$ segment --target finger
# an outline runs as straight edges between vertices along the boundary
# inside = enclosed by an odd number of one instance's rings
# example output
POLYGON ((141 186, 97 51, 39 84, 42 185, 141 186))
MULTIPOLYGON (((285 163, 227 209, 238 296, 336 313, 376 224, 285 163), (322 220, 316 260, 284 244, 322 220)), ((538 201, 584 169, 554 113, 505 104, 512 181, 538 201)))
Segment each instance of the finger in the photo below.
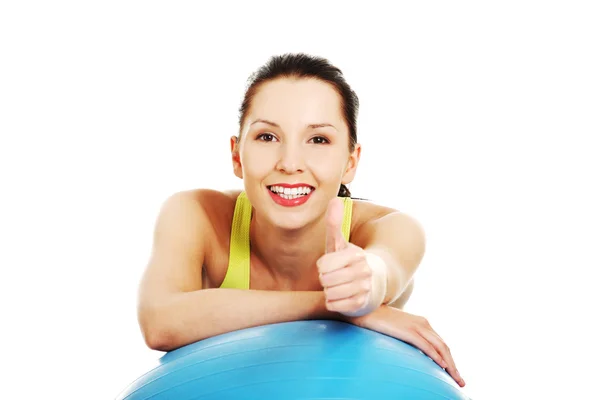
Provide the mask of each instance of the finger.
POLYGON ((464 386, 464 381, 460 375, 456 367, 455 363, 448 347, 444 341, 432 330, 426 329, 422 329, 419 333, 426 339, 435 347, 437 351, 442 357, 447 367, 442 366, 459 385, 464 386))
POLYGON ((320 281, 323 287, 331 287, 358 280, 370 279, 372 275, 372 271, 366 263, 362 263, 358 261, 344 267, 320 275, 320 281))
POLYGON ((417 331, 413 331, 411 334, 407 335, 407 338, 403 340, 415 346, 428 356, 442 368, 446 368, 447 366, 444 361, 443 357, 431 343, 423 336, 417 331))
POLYGON ((447 362, 449 368, 454 368, 456 371, 456 367, 449 348, 445 342, 441 337, 432 327, 428 321, 425 321, 425 329, 422 330, 421 334, 426 337, 433 343, 437 345, 436 346, 441 352, 447 362))
POLYGON ((439 334, 433 329, 429 323, 429 322, 426 323, 427 327, 431 332, 433 334, 441 341, 445 343, 439 334))
POLYGON ((334 301, 349 298, 356 295, 363 294, 368 294, 370 290, 370 281, 355 281, 324 289, 325 295, 327 301, 334 301))
POLYGON ((330 301, 326 301, 326 308, 330 311, 338 312, 342 313, 346 313, 358 310, 364 306, 367 300, 367 296, 364 294, 360 294, 347 298, 338 300, 330 301))
POLYGON ((344 212, 342 200, 336 197, 329 202, 326 217, 326 252, 329 253, 338 251, 344 249, 346 244, 346 240, 343 236, 342 229, 343 216, 344 212))
POLYGON ((366 257, 363 251, 361 251, 355 247, 350 246, 343 250, 323 255, 317 262, 317 267, 320 274, 324 274, 359 263, 363 261, 366 263, 365 259, 366 257))

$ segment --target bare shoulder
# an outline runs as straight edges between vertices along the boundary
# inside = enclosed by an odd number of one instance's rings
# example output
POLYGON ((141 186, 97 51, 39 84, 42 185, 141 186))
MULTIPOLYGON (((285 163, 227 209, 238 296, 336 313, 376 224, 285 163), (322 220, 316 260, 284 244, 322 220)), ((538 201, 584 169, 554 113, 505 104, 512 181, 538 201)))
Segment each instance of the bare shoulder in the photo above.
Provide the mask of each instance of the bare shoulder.
POLYGON ((222 192, 217 190, 202 188, 177 192, 169 196, 164 202, 161 209, 161 214, 171 215, 176 214, 181 217, 178 223, 188 223, 191 225, 198 223, 201 217, 207 221, 210 228, 218 228, 223 218, 228 218, 222 214, 232 211, 235 201, 232 197, 232 192, 222 192))
POLYGON ((142 287, 147 299, 157 298, 160 293, 165 294, 173 292, 198 290, 205 286, 205 275, 209 276, 213 275, 214 265, 221 265, 213 261, 221 259, 220 245, 222 236, 228 237, 231 224, 231 218, 235 204, 234 193, 228 193, 210 189, 194 189, 173 193, 163 201, 155 226, 152 255, 144 277, 142 287))
POLYGON ((207 223, 205 231, 206 255, 210 262, 211 250, 214 250, 221 238, 229 238, 232 220, 236 202, 240 190, 232 190, 222 191, 204 188, 199 188, 176 193, 172 198, 177 199, 188 207, 192 221, 200 212, 207 223))
POLYGON ((365 200, 353 199, 353 215, 356 215, 357 222, 362 222, 366 221, 386 215, 395 212, 399 212, 396 209, 378 204, 374 202, 365 200))
POLYGON ((232 223, 236 202, 241 190, 226 190, 222 191, 210 189, 197 189, 189 191, 189 196, 193 197, 202 209, 205 216, 210 226, 210 230, 206 232, 204 239, 205 249, 202 267, 203 283, 203 288, 219 287, 225 276, 227 271, 232 223))
POLYGON ((237 190, 219 191, 219 190, 204 188, 198 188, 177 192, 168 197, 164 203, 163 208, 185 207, 185 211, 192 212, 201 212, 207 215, 210 220, 218 223, 222 219, 227 219, 227 215, 221 215, 224 213, 232 215, 237 197, 241 191, 237 190))
POLYGON ((211 223, 215 235, 214 239, 221 242, 223 238, 228 242, 230 235, 232 221, 236 203, 238 197, 241 192, 240 190, 231 190, 221 191, 209 189, 199 189, 192 192, 201 204, 211 223))
POLYGON ((352 234, 359 233, 361 229, 367 224, 386 215, 398 212, 398 210, 369 201, 364 200, 352 199, 353 204, 352 219, 352 234))
POLYGON ((368 201, 358 200, 353 200, 353 225, 351 237, 351 242, 359 246, 363 247, 373 239, 378 233, 393 234, 402 233, 402 235, 410 235, 424 239, 424 232, 422 226, 416 218, 395 208, 368 201))

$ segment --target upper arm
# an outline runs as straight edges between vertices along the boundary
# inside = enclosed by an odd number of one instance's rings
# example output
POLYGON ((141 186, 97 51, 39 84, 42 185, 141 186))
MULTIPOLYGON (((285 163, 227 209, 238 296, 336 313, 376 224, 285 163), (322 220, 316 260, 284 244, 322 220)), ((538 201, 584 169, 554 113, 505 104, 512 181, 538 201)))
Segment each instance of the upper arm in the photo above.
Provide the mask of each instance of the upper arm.
POLYGON ((206 244, 206 234, 210 228, 209 221, 197 195, 192 192, 180 192, 171 196, 163 203, 155 225, 153 239, 151 256, 140 284, 138 310, 141 313, 156 304, 171 294, 202 289, 202 267, 204 260, 206 244))

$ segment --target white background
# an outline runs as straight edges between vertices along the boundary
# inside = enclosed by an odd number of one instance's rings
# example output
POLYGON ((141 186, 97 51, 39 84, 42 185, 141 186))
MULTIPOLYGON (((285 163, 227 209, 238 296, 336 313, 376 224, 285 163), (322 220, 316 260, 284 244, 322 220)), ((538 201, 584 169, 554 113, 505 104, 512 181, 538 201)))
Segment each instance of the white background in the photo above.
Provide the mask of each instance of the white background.
POLYGON ((590 2, 565 1, 441 2, 408 2, 390 7, 393 2, 247 2, 243 4, 206 2, 100 1, 45 2, 7 1, 0 6, 0 170, 2 187, 0 223, 2 398, 20 399, 47 397, 67 399, 111 399, 153 365, 162 353, 147 350, 138 329, 135 310, 137 285, 148 259, 153 225, 161 203, 173 192, 202 186, 220 189, 242 187, 231 171, 228 138, 237 132, 237 112, 248 75, 274 54, 301 51, 323 56, 341 68, 360 98, 359 134, 363 155, 352 194, 393 206, 419 219, 427 232, 428 246, 407 311, 426 316, 450 346, 467 385, 464 391, 475 399, 593 398, 600 360, 596 282, 600 259, 599 135, 600 131, 600 15, 590 2))

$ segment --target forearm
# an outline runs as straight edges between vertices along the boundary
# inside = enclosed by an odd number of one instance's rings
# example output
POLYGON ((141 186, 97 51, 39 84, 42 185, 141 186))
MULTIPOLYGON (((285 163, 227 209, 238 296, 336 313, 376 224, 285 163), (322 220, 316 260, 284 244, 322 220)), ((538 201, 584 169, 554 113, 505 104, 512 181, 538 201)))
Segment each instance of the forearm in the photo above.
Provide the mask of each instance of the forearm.
POLYGON ((298 291, 268 291, 229 289, 206 289, 174 295, 157 305, 140 313, 140 322, 147 344, 155 350, 169 351, 194 342, 223 333, 256 326, 282 322, 313 319, 342 319, 339 313, 327 311, 323 291, 306 292, 298 291))
POLYGON ((380 248, 371 248, 366 249, 367 253, 377 256, 380 264, 379 267, 374 270, 374 272, 380 275, 382 279, 385 279, 385 285, 379 285, 378 289, 384 291, 380 294, 383 299, 382 304, 388 304, 398 300, 410 282, 410 278, 407 274, 404 268, 400 266, 387 250, 380 248))

